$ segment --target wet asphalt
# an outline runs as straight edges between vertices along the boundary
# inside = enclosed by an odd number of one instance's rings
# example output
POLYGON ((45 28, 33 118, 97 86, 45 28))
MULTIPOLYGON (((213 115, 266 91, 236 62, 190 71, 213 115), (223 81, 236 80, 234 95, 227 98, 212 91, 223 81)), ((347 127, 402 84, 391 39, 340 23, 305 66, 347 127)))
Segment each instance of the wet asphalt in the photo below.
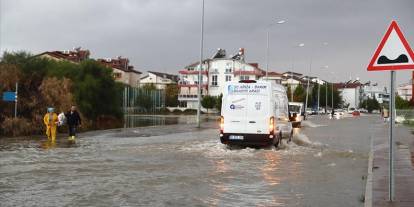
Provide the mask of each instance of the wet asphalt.
POLYGON ((379 122, 379 116, 372 115, 357 118, 349 117, 337 120, 330 120, 323 116, 310 118, 301 129, 297 129, 292 142, 287 143, 285 139, 279 148, 270 147, 258 149, 254 148, 228 147, 219 142, 217 124, 214 117, 205 122, 202 129, 197 129, 191 120, 170 125, 152 126, 84 133, 73 144, 62 138, 55 143, 51 143, 42 138, 0 139, 0 206, 363 206, 361 199, 365 190, 365 177, 367 172, 368 156, 373 123, 379 122))

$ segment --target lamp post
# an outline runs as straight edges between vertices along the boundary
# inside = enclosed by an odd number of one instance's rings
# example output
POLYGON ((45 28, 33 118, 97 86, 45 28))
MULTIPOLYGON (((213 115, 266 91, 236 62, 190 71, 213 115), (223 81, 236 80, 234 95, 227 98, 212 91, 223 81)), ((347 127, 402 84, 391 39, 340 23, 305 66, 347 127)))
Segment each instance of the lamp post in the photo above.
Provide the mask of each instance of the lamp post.
MULTIPOLYGON (((324 81, 325 89, 325 114, 327 113, 328 99, 328 82, 326 81, 324 81)), ((322 69, 328 69, 329 67, 330 66, 326 65, 322 67, 320 68, 322 69)))
POLYGON ((202 74, 203 58, 203 54, 204 40, 203 42, 204 34, 204 0, 202 0, 202 4, 201 21, 201 29, 200 48, 200 61, 198 75, 198 86, 197 95, 198 99, 197 118, 197 127, 200 128, 201 126, 200 120, 201 108, 201 88, 202 74))
POLYGON ((332 101, 331 99, 332 107, 332 112, 334 109, 334 96, 333 98, 334 94, 334 84, 335 78, 333 70, 332 72, 331 70, 332 78, 333 76, 331 85, 332 87, 331 97, 332 101))
MULTIPOLYGON (((294 65, 293 54, 292 56, 292 66, 291 70, 293 71, 290 72, 291 78, 290 88, 291 90, 291 99, 292 103, 294 101, 293 98, 293 86, 292 88, 293 84, 292 85, 293 81, 293 73, 294 65)), ((306 45, 303 43, 299 43, 298 45, 294 45, 293 48, 299 47, 303 47, 306 45)), ((289 82, 286 83, 289 85, 289 82)))
POLYGON ((278 24, 283 24, 287 21, 285 20, 280 20, 268 25, 267 27, 266 44, 266 80, 268 80, 268 73, 269 57, 269 35, 270 29, 273 25, 278 24))
MULTIPOLYGON (((309 70, 309 74, 307 78, 307 86, 306 93, 305 108, 305 114, 307 113, 308 101, 309 92, 310 78, 311 73, 312 69, 312 55, 311 53, 310 59, 309 70)), ((303 45, 304 47, 304 44, 303 45)))
MULTIPOLYGON (((318 79, 318 102, 317 100, 318 104, 318 110, 317 108, 318 112, 317 112, 319 116, 320 99, 320 90, 319 77, 318 79)), ((328 44, 328 42, 323 42, 322 44, 323 46, 327 46, 328 44)), ((325 109, 325 114, 326 112, 326 107, 325 109)))

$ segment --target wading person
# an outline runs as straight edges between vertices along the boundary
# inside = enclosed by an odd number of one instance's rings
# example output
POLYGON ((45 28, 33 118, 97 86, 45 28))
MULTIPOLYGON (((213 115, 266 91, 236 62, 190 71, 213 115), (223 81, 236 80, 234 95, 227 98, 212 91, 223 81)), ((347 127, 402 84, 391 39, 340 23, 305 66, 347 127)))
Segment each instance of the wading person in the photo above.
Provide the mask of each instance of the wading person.
POLYGON ((81 125, 81 119, 79 114, 77 111, 75 106, 72 106, 70 110, 65 114, 66 120, 67 126, 68 124, 69 136, 69 140, 74 140, 76 135, 76 128, 81 125))
POLYGON ((56 130, 58 122, 58 117, 56 113, 54 112, 54 108, 49 107, 45 116, 44 117, 44 123, 46 127, 46 134, 49 140, 50 140, 53 142, 55 141, 56 137, 56 130))

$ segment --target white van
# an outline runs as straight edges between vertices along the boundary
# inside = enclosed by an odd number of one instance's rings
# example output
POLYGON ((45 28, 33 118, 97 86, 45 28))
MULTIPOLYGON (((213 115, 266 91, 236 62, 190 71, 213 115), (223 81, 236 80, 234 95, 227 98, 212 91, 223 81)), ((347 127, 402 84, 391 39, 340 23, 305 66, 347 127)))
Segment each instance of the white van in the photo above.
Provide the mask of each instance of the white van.
POLYGON ((290 122, 291 120, 293 127, 300 128, 301 126, 301 121, 306 119, 305 118, 304 105, 304 104, 300 102, 289 102, 290 122))
POLYGON ((291 123, 289 122, 288 101, 284 87, 275 83, 263 81, 246 80, 238 82, 228 82, 225 87, 222 100, 222 107, 220 125, 220 139, 223 144, 252 145, 257 146, 278 145, 281 138, 286 137, 291 138, 293 132, 291 123))

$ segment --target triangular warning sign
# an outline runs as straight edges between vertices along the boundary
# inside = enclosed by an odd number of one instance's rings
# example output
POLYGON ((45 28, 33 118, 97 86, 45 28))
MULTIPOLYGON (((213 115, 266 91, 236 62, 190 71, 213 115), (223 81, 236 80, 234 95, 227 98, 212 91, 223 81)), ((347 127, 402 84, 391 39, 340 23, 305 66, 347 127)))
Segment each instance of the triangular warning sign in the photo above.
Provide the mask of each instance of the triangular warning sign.
POLYGON ((408 43, 396 22, 393 20, 387 31, 382 39, 369 64, 367 69, 368 71, 391 70, 414 69, 414 54, 408 43))

